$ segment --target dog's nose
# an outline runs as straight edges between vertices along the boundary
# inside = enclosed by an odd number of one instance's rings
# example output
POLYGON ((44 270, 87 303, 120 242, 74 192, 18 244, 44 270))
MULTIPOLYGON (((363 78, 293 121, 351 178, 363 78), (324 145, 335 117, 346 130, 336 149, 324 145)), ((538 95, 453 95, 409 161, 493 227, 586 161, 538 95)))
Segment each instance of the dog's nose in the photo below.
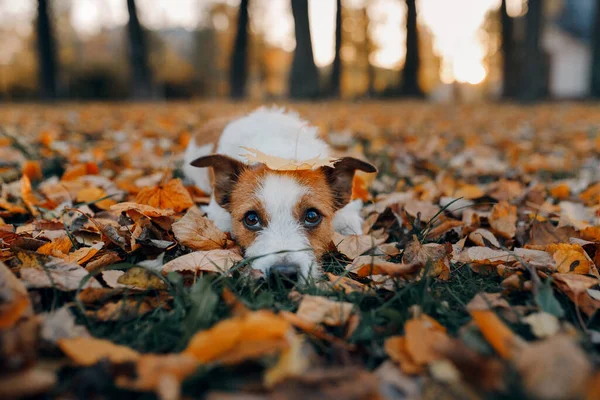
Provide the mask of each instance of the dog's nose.
POLYGON ((278 276, 284 280, 296 282, 298 277, 298 273, 299 267, 297 264, 276 264, 271 267, 268 274, 272 277, 278 276))

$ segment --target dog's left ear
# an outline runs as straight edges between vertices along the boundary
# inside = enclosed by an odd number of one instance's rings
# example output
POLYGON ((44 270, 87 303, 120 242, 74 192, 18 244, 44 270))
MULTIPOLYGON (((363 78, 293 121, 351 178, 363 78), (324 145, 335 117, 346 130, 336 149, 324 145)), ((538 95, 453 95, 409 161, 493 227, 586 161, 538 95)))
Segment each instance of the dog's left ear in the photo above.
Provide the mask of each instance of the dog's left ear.
POLYGON ((343 157, 334 164, 334 167, 322 167, 322 170, 325 175, 334 195, 335 205, 336 209, 339 209, 346 205, 350 200, 352 193, 353 179, 356 171, 358 170, 370 173, 374 173, 377 172, 377 168, 368 163, 352 157, 343 157))

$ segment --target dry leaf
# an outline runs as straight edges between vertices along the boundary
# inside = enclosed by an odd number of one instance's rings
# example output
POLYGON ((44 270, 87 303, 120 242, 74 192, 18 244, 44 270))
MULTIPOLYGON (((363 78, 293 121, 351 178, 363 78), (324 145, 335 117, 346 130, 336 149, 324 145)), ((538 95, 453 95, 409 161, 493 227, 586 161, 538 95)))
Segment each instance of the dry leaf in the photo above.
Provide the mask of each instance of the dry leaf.
POLYGON ((113 363, 135 362, 140 358, 140 354, 134 350, 128 347, 115 344, 107 340, 88 337, 76 337, 74 338, 66 338, 58 340, 58 346, 72 361, 79 365, 88 366, 95 364, 103 359, 107 359, 113 363))
POLYGON ((538 338, 542 339, 554 336, 559 331, 560 327, 559 321, 554 315, 544 312, 537 312, 529 315, 523 319, 530 327, 534 335, 538 338))
POLYGON ((36 397, 50 391, 55 387, 57 380, 56 374, 41 367, 33 367, 26 370, 0 376, 0 398, 7 399, 16 399, 36 397))
POLYGON ((485 229, 479 228, 469 234, 469 239, 479 246, 486 247, 492 246, 496 248, 501 248, 500 244, 496 238, 493 233, 485 229))
POLYGON ((266 165, 269 169, 282 171, 301 170, 315 170, 321 167, 335 167, 336 158, 328 157, 317 157, 306 160, 290 160, 279 157, 269 155, 255 149, 254 148, 240 147, 248 152, 239 156, 245 157, 249 164, 256 163, 261 163, 266 165))
POLYGON ((387 239, 387 235, 377 238, 376 238, 371 235, 353 235, 345 236, 336 232, 334 234, 333 241, 338 251, 347 257, 352 260, 369 250, 374 248, 379 245, 384 243, 387 239))
POLYGON ((167 263, 163 267, 163 272, 166 273, 175 271, 196 273, 201 272, 211 272, 226 273, 238 262, 244 260, 237 252, 230 250, 210 250, 208 251, 197 251, 177 258, 167 263))
POLYGON ((589 295, 588 290, 596 285, 600 284, 600 280, 597 278, 593 278, 588 276, 569 273, 553 273, 554 282, 560 290, 568 296, 571 301, 583 311, 586 315, 591 316, 600 308, 600 300, 595 299, 589 295))
POLYGON ((108 196, 106 192, 102 189, 97 187, 89 187, 81 189, 77 194, 76 197, 76 201, 83 203, 93 203, 97 207, 103 210, 109 210, 112 205, 116 204, 116 201, 108 196))
POLYGON ((510 239, 514 237, 516 233, 517 214, 517 210, 516 206, 512 205, 505 201, 503 201, 496 204, 492 209, 489 220, 490 225, 494 232, 503 237, 510 239))
POLYGON ((498 250, 494 250, 487 247, 482 247, 472 247, 465 249, 455 256, 453 260, 459 262, 467 264, 467 263, 491 265, 497 265, 509 263, 515 259, 508 251, 498 250))
POLYGON ((471 310, 470 313, 474 321, 485 338, 501 357, 508 359, 512 358, 526 346, 523 341, 508 328, 498 317, 493 311, 487 310, 471 310))
POLYGON ((582 274, 588 274, 592 265, 591 261, 581 246, 576 244, 557 243, 559 244, 551 244, 546 247, 546 251, 552 254, 558 272, 565 273, 572 272, 582 274))
POLYGON ((284 319, 270 311, 262 310, 233 317, 219 322, 210 329, 198 332, 191 339, 184 353, 193 357, 201 363, 219 362, 227 364, 235 364, 249 359, 253 359, 278 352, 289 347, 290 330, 292 326, 284 319))
POLYGON ((175 236, 179 243, 193 250, 205 250, 224 249, 228 247, 232 244, 225 233, 218 229, 211 220, 203 216, 199 209, 194 207, 187 212, 184 217, 172 225, 172 229, 175 236))
POLYGON ((560 399, 570 399, 581 398, 585 392, 587 380, 591 376, 592 368, 584 352, 577 346, 572 338, 565 335, 558 335, 549 339, 533 343, 516 354, 516 367, 522 377, 524 386, 527 392, 539 399, 549 400, 560 399))
POLYGON ((399 264, 386 261, 382 257, 366 256, 359 256, 350 264, 346 268, 347 271, 354 273, 360 277, 365 277, 373 275, 406 276, 413 274, 419 270, 420 270, 422 265, 417 263, 409 264, 399 264))
POLYGON ((452 246, 449 244, 434 244, 436 243, 421 244, 417 238, 413 236, 413 240, 406 246, 403 256, 402 261, 407 264, 417 264, 425 266, 430 266, 429 274, 443 280, 448 280, 450 275, 450 255, 452 252, 452 246))
POLYGON ((296 311, 297 316, 313 323, 322 323, 331 326, 345 326, 349 318, 352 314, 354 308, 353 303, 333 301, 321 296, 304 295, 301 301, 297 313, 296 311))
POLYGON ((169 217, 174 214, 173 209, 159 209, 152 206, 131 202, 122 202, 124 203, 119 203, 110 207, 110 210, 118 213, 131 211, 135 211, 149 218, 169 217))
POLYGON ((15 325, 21 318, 32 316, 33 310, 27 290, 23 284, 12 272, 5 264, 0 261, 0 329, 8 329, 15 325))
POLYGON ((148 187, 141 190, 138 194, 135 201, 138 203, 148 205, 160 209, 171 209, 177 212, 181 212, 195 205, 189 193, 179 178, 171 180, 165 184, 152 188, 148 187))
POLYGON ((66 235, 64 235, 44 245, 37 249, 38 253, 52 256, 57 257, 64 258, 69 252, 73 246, 71 239, 66 235))

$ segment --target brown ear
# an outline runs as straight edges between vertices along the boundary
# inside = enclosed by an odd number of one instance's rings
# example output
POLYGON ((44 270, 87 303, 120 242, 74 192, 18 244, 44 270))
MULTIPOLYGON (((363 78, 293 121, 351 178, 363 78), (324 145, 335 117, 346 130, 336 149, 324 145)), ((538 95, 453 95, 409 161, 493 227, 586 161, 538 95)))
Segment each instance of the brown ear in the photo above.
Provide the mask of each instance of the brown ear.
POLYGON ((374 173, 378 171, 374 166, 368 163, 352 157, 344 157, 337 161, 333 167, 321 167, 333 192, 335 201, 335 205, 337 209, 341 208, 349 202, 351 197, 354 174, 358 170, 370 173, 374 173))
POLYGON ((217 203, 223 207, 227 206, 230 200, 230 196, 234 186, 240 175, 247 167, 244 163, 227 156, 216 154, 198 158, 191 163, 192 166, 199 167, 212 167, 214 174, 214 193, 217 203))

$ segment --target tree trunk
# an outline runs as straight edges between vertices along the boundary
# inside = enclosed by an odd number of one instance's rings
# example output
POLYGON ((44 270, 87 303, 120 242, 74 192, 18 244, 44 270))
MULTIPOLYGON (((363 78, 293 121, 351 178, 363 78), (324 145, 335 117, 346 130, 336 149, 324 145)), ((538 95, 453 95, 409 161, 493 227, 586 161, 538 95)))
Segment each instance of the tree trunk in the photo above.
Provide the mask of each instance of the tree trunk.
POLYGON ((416 0, 406 0, 407 9, 406 26, 406 54, 405 65, 402 71, 401 94, 405 96, 422 97, 423 93, 419 85, 419 79, 418 81, 420 59, 419 58, 419 53, 418 32, 417 21, 416 0))
POLYGON ((366 66, 367 70, 367 81, 368 85, 367 90, 367 94, 370 98, 375 95, 375 70, 374 66, 370 63, 370 57, 372 50, 372 41, 370 37, 369 31, 370 23, 368 14, 367 9, 370 3, 367 1, 363 9, 364 17, 363 17, 365 22, 364 29, 366 66))
POLYGON ((335 42, 335 56, 333 62, 331 76, 331 95, 338 97, 340 96, 341 88, 342 63, 340 51, 341 51, 342 39, 342 4, 341 0, 336 0, 337 9, 336 12, 336 19, 335 42))
POLYGON ((308 10, 308 0, 291 0, 292 10, 295 26, 296 47, 295 47, 290 74, 289 88, 291 97, 297 99, 318 97, 319 93, 319 80, 318 71, 314 61, 310 32, 310 28, 308 10))
POLYGON ((526 23, 526 31, 524 43, 523 62, 519 99, 524 102, 533 102, 538 100, 543 96, 544 86, 544 64, 542 52, 540 44, 542 30, 543 8, 543 0, 528 0, 528 11, 525 17, 526 23))
POLYGON ((591 88, 590 92, 592 96, 596 98, 600 98, 600 0, 596 0, 596 5, 592 42, 592 63, 591 88))
POLYGON ((501 31, 503 59, 503 91, 502 96, 506 98, 512 98, 516 95, 518 82, 515 69, 514 38, 514 20, 508 15, 507 8, 507 0, 502 0, 500 12, 501 24, 501 31))
POLYGON ((145 33, 138 18, 135 0, 127 0, 127 4, 129 15, 129 19, 127 27, 129 40, 129 54, 131 75, 132 93, 133 97, 139 99, 147 99, 152 97, 152 80, 151 71, 149 66, 147 48, 145 33))
POLYGON ((57 76, 56 50, 56 46, 54 34, 52 27, 52 21, 50 17, 49 0, 38 0, 38 12, 36 24, 37 32, 37 48, 39 64, 39 81, 40 95, 42 99, 55 99, 57 95, 56 74, 57 76))
POLYGON ((248 23, 249 19, 248 8, 249 0, 241 0, 238 17, 237 30, 231 62, 230 79, 231 97, 237 99, 245 97, 247 76, 247 59, 248 37, 248 23))

